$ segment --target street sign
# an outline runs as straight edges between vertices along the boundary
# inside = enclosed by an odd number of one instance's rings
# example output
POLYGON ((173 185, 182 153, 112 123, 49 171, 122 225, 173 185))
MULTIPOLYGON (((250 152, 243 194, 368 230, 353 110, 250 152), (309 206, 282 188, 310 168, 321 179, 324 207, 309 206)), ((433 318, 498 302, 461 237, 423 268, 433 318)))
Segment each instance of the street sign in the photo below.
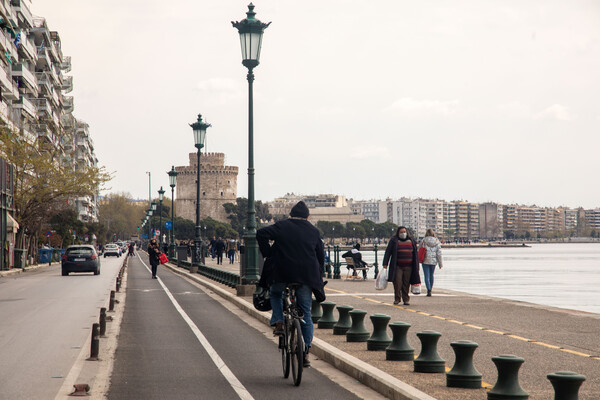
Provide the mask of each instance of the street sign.
POLYGON ((155 230, 155 236, 160 236, 160 230, 156 229, 158 230, 155 230))
POLYGON ((50 231, 49 230, 46 234, 46 238, 47 236, 48 238, 52 236, 52 232, 50 231))
POLYGON ((170 230, 172 229, 172 222, 170 221, 166 221, 165 224, 165 229, 170 230))

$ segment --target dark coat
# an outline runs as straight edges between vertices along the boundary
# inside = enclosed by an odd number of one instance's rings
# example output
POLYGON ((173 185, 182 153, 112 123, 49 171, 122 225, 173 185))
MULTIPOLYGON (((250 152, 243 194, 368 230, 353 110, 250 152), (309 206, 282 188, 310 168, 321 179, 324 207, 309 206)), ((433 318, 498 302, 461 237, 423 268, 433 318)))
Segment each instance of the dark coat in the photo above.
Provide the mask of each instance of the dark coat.
MULTIPOLYGON (((394 235, 389 241, 385 253, 382 265, 385 266, 390 266, 388 270, 388 281, 393 283, 396 271, 397 247, 399 239, 397 235, 394 235)), ((415 241, 411 239, 413 250, 413 255, 411 273, 410 284, 421 284, 420 278, 418 256, 417 246, 415 241)))
POLYGON ((160 263, 159 256, 160 250, 158 249, 158 245, 153 246, 149 244, 148 249, 149 261, 151 265, 159 265, 160 263))
POLYGON ((215 252, 218 254, 222 254, 226 247, 226 246, 225 242, 221 240, 217 240, 215 244, 214 245, 215 252))
POLYGON ((305 219, 290 219, 279 221, 272 225, 259 229, 256 235, 259 248, 264 258, 270 259, 266 264, 272 272, 269 282, 290 283, 299 283, 309 285, 318 300, 317 293, 325 298, 322 279, 324 268, 324 247, 318 229, 305 219), (269 245, 269 241, 273 241, 273 245, 269 245))

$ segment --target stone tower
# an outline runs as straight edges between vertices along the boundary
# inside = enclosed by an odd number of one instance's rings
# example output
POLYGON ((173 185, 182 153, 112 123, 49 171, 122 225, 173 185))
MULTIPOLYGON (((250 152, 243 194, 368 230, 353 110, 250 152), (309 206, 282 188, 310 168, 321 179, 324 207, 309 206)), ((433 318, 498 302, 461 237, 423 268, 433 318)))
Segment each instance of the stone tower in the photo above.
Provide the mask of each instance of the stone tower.
MULTIPOLYGON (((237 184, 238 166, 225 166, 225 153, 201 153, 200 206, 200 216, 202 220, 208 217, 226 223, 230 222, 227 218, 223 204, 228 203, 236 203, 237 193, 237 184)), ((196 215, 196 187, 197 165, 197 153, 189 153, 189 165, 174 167, 179 174, 177 178, 175 212, 177 216, 195 221, 196 215)))

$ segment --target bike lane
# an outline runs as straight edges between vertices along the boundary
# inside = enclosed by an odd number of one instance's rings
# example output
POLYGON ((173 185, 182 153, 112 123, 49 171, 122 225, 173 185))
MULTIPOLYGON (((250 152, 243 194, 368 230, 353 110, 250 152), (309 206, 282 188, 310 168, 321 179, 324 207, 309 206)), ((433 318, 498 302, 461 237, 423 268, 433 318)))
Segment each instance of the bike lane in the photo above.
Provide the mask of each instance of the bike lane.
POLYGON ((308 395, 324 399, 342 398, 352 399, 357 397, 312 368, 305 369, 300 388, 294 387, 291 379, 282 378, 281 357, 276 344, 262 333, 249 325, 197 286, 163 268, 159 268, 159 280, 153 280, 147 268, 147 257, 130 259, 128 271, 127 301, 122 323, 108 398, 112 400, 129 399, 201 398, 214 399, 278 399, 282 397, 304 399, 308 395))

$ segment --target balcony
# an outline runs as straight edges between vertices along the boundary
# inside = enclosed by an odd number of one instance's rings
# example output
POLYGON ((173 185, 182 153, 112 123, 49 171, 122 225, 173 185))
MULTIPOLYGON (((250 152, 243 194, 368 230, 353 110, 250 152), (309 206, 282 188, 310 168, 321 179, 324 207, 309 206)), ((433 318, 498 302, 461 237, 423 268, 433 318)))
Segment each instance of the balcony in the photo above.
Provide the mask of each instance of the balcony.
POLYGON ((16 109, 22 109, 22 112, 24 112, 28 114, 33 118, 37 118, 37 111, 36 107, 28 98, 21 96, 21 97, 17 102, 13 101, 13 108, 16 109))
POLYGON ((71 56, 65 56, 63 59, 61 64, 60 67, 64 72, 68 72, 71 71, 71 56))
POLYGON ((21 16, 21 18, 27 22, 29 26, 33 26, 33 17, 28 5, 26 1, 18 0, 11 0, 12 5, 17 14, 17 16, 21 16))
POLYGON ((73 89, 73 77, 71 76, 65 76, 64 78, 63 76, 62 88, 61 86, 62 90, 68 93, 72 91, 73 89))
POLYGON ((19 92, 16 83, 12 80, 4 69, 0 68, 0 84, 2 87, 2 96, 7 99, 16 100, 20 98, 19 92))
POLYGON ((49 94, 51 92, 52 88, 51 82, 49 77, 47 73, 45 72, 39 72, 35 74, 38 84, 40 88, 44 88, 49 94))
POLYGON ((32 72, 29 69, 27 65, 22 63, 12 65, 12 77, 18 77, 22 78, 21 81, 25 82, 29 88, 33 89, 37 92, 38 83, 36 78, 32 72))
POLYGON ((43 113, 44 113, 49 116, 53 113, 52 112, 49 102, 46 98, 34 98, 36 99, 31 99, 33 104, 34 104, 37 109, 38 112, 43 113))
POLYGON ((34 63, 37 61, 37 50, 33 40, 27 37, 25 31, 22 31, 21 34, 20 48, 21 48, 26 57, 34 63))
POLYGON ((74 109, 74 105, 73 96, 62 96, 62 100, 63 110, 65 113, 72 113, 74 109))

